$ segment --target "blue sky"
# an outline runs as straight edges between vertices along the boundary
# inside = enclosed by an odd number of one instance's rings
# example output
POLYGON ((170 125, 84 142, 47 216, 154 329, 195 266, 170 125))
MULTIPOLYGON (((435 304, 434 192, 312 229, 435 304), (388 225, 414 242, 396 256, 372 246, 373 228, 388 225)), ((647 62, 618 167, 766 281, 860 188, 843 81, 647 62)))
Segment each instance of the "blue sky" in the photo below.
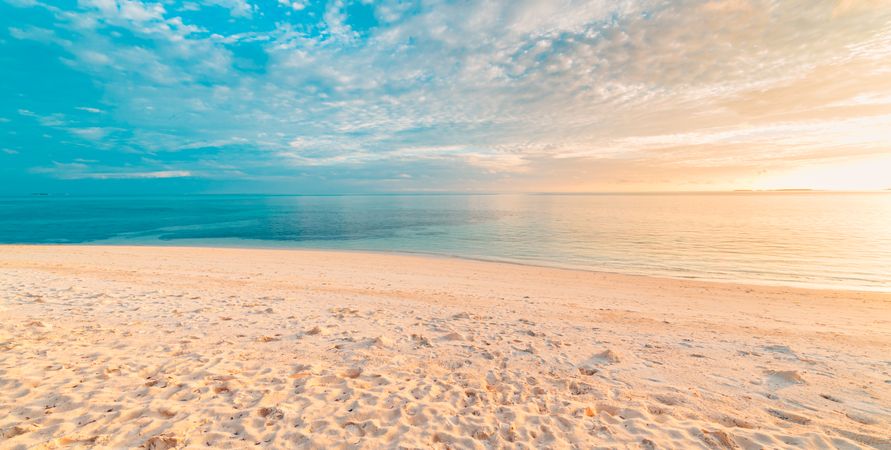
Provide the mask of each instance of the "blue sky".
POLYGON ((891 56, 891 4, 878 0, 480 1, 465 1, 125 0, 0 0, 0 192, 140 193, 243 192, 302 193, 462 191, 616 191, 810 187, 823 188, 878 188, 891 183, 891 56))

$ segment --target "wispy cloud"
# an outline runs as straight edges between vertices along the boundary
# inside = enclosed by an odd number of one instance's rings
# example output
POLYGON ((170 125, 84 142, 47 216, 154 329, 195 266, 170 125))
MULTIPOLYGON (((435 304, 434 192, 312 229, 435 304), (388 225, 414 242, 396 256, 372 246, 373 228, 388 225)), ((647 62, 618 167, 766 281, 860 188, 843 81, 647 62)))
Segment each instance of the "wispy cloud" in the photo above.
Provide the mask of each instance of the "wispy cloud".
POLYGON ((152 172, 141 172, 93 173, 85 175, 87 178, 96 179, 157 179, 180 178, 194 176, 190 171, 154 171, 152 172))
POLYGON ((78 180, 82 179, 105 180, 151 179, 185 178, 195 176, 191 171, 183 170, 142 171, 131 168, 94 167, 87 162, 77 162, 63 163, 54 161, 51 166, 37 167, 30 169, 32 173, 49 175, 64 180, 78 180))
POLYGON ((563 189, 618 186, 646 189, 698 186, 720 188, 757 181, 758 173, 780 171, 833 158, 867 158, 891 151, 891 44, 891 4, 866 0, 709 0, 531 1, 334 2, 217 0, 174 1, 90 0, 68 8, 45 2, 8 1, 13 12, 22 8, 41 9, 49 19, 17 21, 5 28, 11 39, 55 47, 63 64, 98 87, 100 97, 55 107, 12 102, 20 120, 29 118, 47 129, 61 131, 72 154, 89 147, 124 154, 146 174, 169 172, 158 167, 172 158, 206 162, 210 147, 216 163, 234 167, 256 182, 313 176, 354 181, 388 180, 385 187, 453 189, 470 185, 480 189, 563 189), (138 159, 147 155, 162 162, 152 165, 138 159))

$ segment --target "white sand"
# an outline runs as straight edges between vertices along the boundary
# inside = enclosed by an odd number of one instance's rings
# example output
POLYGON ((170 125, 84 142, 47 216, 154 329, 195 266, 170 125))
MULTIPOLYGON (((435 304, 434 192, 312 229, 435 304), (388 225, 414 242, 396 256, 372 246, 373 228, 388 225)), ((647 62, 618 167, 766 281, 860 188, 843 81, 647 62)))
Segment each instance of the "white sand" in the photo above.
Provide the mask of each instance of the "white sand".
POLYGON ((132 447, 315 448, 891 448, 891 294, 826 291, 736 285, 601 274, 438 258, 334 252, 169 248, 0 246, 0 448, 132 447))

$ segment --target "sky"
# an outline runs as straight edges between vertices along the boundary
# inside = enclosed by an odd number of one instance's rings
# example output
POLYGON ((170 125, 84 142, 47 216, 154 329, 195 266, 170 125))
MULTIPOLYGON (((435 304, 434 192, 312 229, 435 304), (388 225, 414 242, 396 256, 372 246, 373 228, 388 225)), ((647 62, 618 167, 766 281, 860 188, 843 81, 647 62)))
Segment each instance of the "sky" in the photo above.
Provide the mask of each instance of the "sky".
POLYGON ((891 189, 891 0, 538 0, 385 1, 235 0, 0 0, 0 194, 49 193, 260 193, 305 194, 380 192, 518 192, 673 191, 748 189, 891 189))

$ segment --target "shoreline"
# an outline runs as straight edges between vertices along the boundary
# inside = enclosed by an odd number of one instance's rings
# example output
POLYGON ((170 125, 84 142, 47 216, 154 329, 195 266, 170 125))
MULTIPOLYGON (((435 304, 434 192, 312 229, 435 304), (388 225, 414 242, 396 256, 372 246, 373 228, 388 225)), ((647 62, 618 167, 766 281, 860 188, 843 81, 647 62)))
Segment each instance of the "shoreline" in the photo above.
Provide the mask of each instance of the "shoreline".
POLYGON ((124 246, 5 246, 0 246, 0 409, 11 412, 0 420, 0 447, 55 448, 71 445, 160 449, 190 447, 273 448, 489 448, 501 446, 647 448, 891 448, 891 359, 891 294, 680 280, 439 257, 345 251, 124 246))
MULTIPOLYGON (((861 293, 891 294, 891 285, 887 288, 813 283, 753 279, 739 280, 693 276, 686 277, 663 274, 651 274, 635 272, 624 272, 601 269, 579 267, 547 261, 526 261, 512 260, 507 258, 466 256, 446 253, 400 250, 353 249, 330 247, 294 247, 270 245, 240 245, 235 242, 230 246, 216 240, 208 245, 190 244, 178 244, 164 245, 157 242, 137 243, 129 243, 96 241, 88 243, 54 243, 0 244, 0 250, 4 247, 92 247, 166 249, 222 249, 252 251, 328 252, 361 255, 388 255, 501 264, 598 274, 648 278, 686 282, 696 282, 742 286, 785 288, 809 291, 831 291, 861 293)), ((232 239, 237 242, 244 239, 232 239)))

